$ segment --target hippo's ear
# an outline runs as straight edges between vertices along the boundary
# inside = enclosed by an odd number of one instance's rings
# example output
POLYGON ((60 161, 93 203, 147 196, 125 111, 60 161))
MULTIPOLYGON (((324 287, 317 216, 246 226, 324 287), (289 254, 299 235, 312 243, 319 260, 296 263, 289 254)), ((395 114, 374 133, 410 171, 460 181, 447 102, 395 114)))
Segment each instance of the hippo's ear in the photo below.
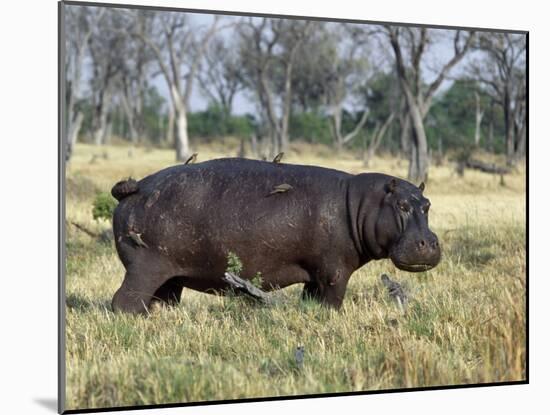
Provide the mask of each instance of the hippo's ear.
POLYGON ((397 186, 397 181, 394 179, 396 178, 392 178, 389 183, 385 186, 385 189, 387 193, 394 193, 395 190, 397 186))
POLYGON ((421 183, 419 186, 420 191, 423 192, 425 189, 425 184, 426 183, 422 182, 421 183))

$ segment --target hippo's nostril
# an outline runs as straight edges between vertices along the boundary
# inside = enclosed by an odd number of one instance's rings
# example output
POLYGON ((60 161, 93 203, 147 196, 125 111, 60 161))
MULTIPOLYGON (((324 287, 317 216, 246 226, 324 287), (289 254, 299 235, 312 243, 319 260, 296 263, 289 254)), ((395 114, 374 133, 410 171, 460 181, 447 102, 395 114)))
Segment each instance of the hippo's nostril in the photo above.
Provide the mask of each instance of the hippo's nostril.
POLYGON ((436 240, 431 243, 431 247, 434 249, 437 249, 439 246, 439 244, 437 240, 436 240))
POLYGON ((427 243, 423 240, 419 240, 418 243, 419 247, 421 248, 425 248, 426 244, 427 243))

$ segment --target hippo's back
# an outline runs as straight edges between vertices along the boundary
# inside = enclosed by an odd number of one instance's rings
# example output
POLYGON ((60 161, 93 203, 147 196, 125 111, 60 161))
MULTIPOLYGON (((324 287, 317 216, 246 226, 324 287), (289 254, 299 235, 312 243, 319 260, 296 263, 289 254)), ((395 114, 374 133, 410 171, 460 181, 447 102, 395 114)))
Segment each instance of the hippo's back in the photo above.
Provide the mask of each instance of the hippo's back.
POLYGON ((198 254, 203 261, 206 253, 219 261, 230 251, 249 256, 253 253, 266 256, 289 258, 289 253, 303 249, 304 241, 316 238, 319 244, 326 244, 328 235, 343 231, 347 223, 345 207, 345 194, 350 175, 339 171, 316 167, 231 158, 214 160, 195 164, 173 166, 146 177, 138 182, 137 192, 122 200, 115 213, 114 224, 115 235, 124 235, 131 229, 140 233, 145 243, 167 252, 177 258, 191 258, 198 254))
POLYGON ((260 188, 264 189, 266 184, 283 180, 292 181, 296 184, 301 183, 315 187, 319 185, 324 186, 330 186, 347 179, 352 175, 341 171, 316 166, 312 166, 277 163, 239 158, 222 158, 195 164, 172 166, 146 177, 139 182, 140 191, 147 192, 156 190, 159 186, 177 183, 181 186, 208 186, 210 190, 216 190, 216 186, 230 187, 234 190, 260 188))

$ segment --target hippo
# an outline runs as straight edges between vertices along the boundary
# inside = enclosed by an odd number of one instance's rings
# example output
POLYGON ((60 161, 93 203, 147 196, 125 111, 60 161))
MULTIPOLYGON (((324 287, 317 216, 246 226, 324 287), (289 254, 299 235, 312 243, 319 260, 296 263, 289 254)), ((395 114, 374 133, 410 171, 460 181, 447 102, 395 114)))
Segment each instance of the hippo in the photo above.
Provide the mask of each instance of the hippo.
POLYGON ((161 170, 138 181, 130 179, 116 183, 111 193, 119 202, 113 214, 113 229, 118 255, 126 270, 122 284, 113 297, 112 310, 133 313, 146 313, 154 303, 174 305, 179 302, 184 287, 208 293, 225 294, 229 287, 224 278, 229 255, 236 255, 242 262, 241 279, 250 280, 261 274, 261 289, 269 291, 300 283, 304 284, 302 297, 312 299, 331 307, 340 309, 351 274, 369 261, 390 258, 397 268, 412 272, 425 271, 437 266, 441 255, 437 236, 428 227, 429 200, 423 196, 424 184, 416 186, 402 179, 379 173, 363 173, 355 175, 328 168, 237 158, 222 158, 194 164, 178 165, 161 170))

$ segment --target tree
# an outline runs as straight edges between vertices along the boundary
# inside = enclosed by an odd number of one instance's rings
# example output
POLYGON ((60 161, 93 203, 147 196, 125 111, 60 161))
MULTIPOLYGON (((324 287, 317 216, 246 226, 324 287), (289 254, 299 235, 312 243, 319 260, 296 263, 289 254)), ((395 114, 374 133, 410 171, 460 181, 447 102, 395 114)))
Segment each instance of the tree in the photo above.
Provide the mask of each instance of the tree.
POLYGON ((204 55, 205 67, 198 75, 198 79, 201 89, 211 102, 220 106, 223 110, 226 116, 231 115, 233 103, 236 94, 243 88, 243 83, 240 70, 240 65, 238 57, 232 49, 233 45, 230 44, 221 37, 215 37, 208 45, 204 55))
MULTIPOLYGON (((144 122, 144 103, 149 86, 148 82, 152 77, 151 69, 155 58, 149 48, 142 42, 123 31, 124 43, 118 51, 118 56, 122 56, 122 59, 117 59, 120 73, 118 84, 120 103, 127 120, 130 141, 135 144, 143 136, 145 127, 144 122)), ((140 32, 148 32, 150 29, 151 20, 146 18, 143 14, 137 15, 135 24, 140 32)))
POLYGON ((119 31, 108 30, 112 27, 118 27, 121 23, 121 16, 117 13, 110 12, 105 15, 101 25, 97 25, 93 28, 91 37, 89 39, 89 48, 91 60, 91 69, 90 88, 93 107, 92 128, 93 141, 97 145, 103 144, 110 133, 111 109, 114 99, 117 78, 123 66, 124 55, 120 53, 126 43, 125 35, 119 31))
POLYGON ((366 167, 374 157, 396 116, 402 108, 399 88, 396 87, 397 83, 395 72, 386 73, 382 72, 375 72, 369 79, 368 83, 360 90, 364 96, 365 104, 369 114, 368 121, 366 125, 367 130, 371 130, 370 137, 368 141, 366 134, 364 140, 364 163, 366 167))
POLYGON ((422 83, 421 66, 426 49, 433 43, 432 31, 426 28, 421 28, 390 26, 386 26, 386 30, 394 55, 399 82, 402 88, 406 101, 412 128, 412 136, 410 153, 408 179, 414 181, 426 181, 428 173, 428 146, 424 123, 427 114, 431 106, 434 95, 449 72, 466 54, 474 38, 474 31, 469 31, 465 37, 463 31, 458 30, 454 31, 454 52, 451 58, 436 71, 435 79, 425 87, 422 83))
POLYGON ((208 43, 219 28, 219 16, 215 16, 209 27, 205 29, 195 27, 191 24, 189 14, 177 12, 163 12, 135 11, 134 25, 131 32, 152 50, 162 74, 168 86, 176 120, 176 160, 181 161, 186 160, 190 154, 187 120, 187 114, 195 78, 208 43), (151 19, 151 30, 146 30, 146 26, 137 25, 140 13, 146 19, 151 19), (186 73, 182 74, 183 69, 186 73))
POLYGON ((495 102, 502 107, 504 113, 506 152, 508 164, 513 164, 520 158, 525 155, 526 125, 526 41, 525 35, 506 33, 483 33, 478 36, 476 44, 476 49, 482 52, 482 57, 474 61, 471 67, 471 75, 473 79, 482 83, 495 102))
POLYGON ((475 124, 474 143, 476 147, 479 147, 481 134, 481 123, 483 119, 484 113, 484 112, 481 107, 480 96, 478 92, 474 90, 475 101, 476 105, 475 120, 475 124))
POLYGON ((91 35, 94 29, 102 19, 106 9, 102 8, 93 8, 77 6, 65 6, 66 47, 65 62, 66 84, 66 127, 67 133, 66 142, 67 144, 66 159, 70 160, 81 127, 84 119, 84 115, 78 106, 78 101, 82 98, 80 97, 82 78, 82 73, 91 35))
POLYGON ((442 149, 461 149, 465 146, 485 148, 489 151, 501 151, 501 143, 491 143, 491 129, 503 134, 503 125, 501 121, 502 116, 500 108, 491 108, 492 99, 480 84, 474 80, 466 77, 460 77, 454 81, 450 87, 436 97, 429 113, 426 118, 426 133, 430 146, 436 145, 442 149))
POLYGON ((163 133, 162 122, 164 119, 163 109, 165 106, 166 101, 164 97, 160 95, 156 87, 154 86, 149 86, 143 93, 143 98, 139 125, 140 127, 140 136, 148 137, 150 141, 160 144, 164 140, 163 133))
POLYGON ((335 37, 332 32, 332 28, 331 23, 318 22, 308 37, 304 39, 298 53, 300 59, 296 59, 292 75, 293 109, 297 109, 302 112, 312 111, 317 113, 325 103, 326 96, 329 85, 329 77, 332 70, 335 57, 338 51, 335 42, 335 37))
POLYGON ((352 29, 353 26, 344 24, 333 27, 333 43, 335 51, 327 80, 326 102, 329 109, 331 120, 331 129, 337 149, 341 150, 343 146, 355 138, 367 121, 368 111, 364 108, 361 116, 352 129, 345 134, 343 130, 342 119, 345 103, 352 94, 356 93, 366 80, 367 61, 363 53, 365 44, 364 33, 352 29))
POLYGON ((371 160, 373 159, 376 152, 379 147, 381 142, 385 135, 395 116, 395 112, 391 112, 383 124, 377 122, 372 134, 370 142, 366 149, 366 153, 364 161, 364 165, 368 166, 371 160))
POLYGON ((250 18, 242 24, 239 32, 241 40, 241 60, 248 88, 255 92, 262 116, 268 122, 271 139, 271 155, 287 150, 289 144, 288 131, 292 100, 292 75, 300 46, 309 35, 314 25, 311 21, 292 21, 280 19, 270 19, 264 18, 260 20, 250 18))

